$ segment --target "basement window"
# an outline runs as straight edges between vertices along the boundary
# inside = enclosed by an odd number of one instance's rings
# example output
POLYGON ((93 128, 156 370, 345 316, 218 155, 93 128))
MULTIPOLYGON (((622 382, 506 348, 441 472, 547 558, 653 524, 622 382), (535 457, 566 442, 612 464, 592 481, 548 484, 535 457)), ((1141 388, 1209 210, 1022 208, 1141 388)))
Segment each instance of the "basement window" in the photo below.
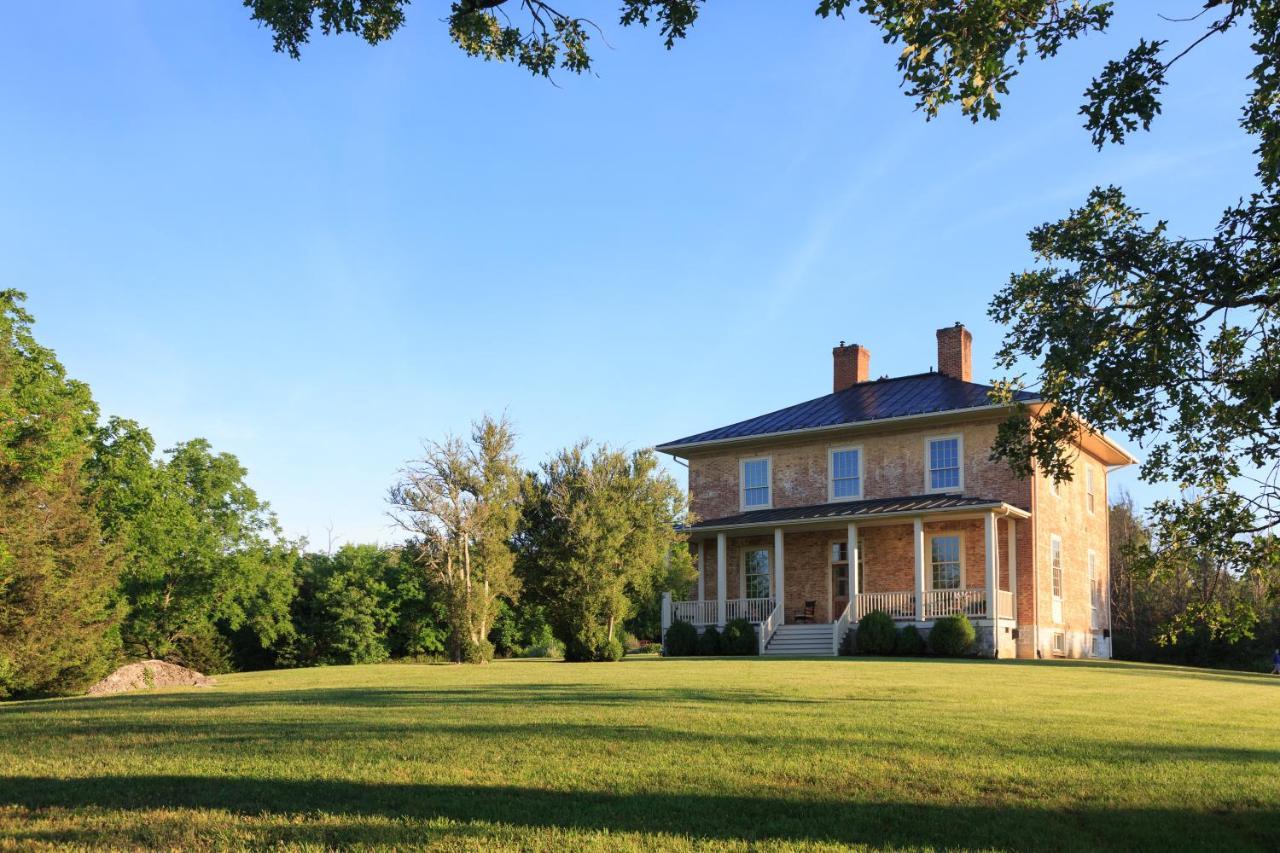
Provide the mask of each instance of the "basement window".
POLYGON ((1055 632, 1052 636, 1052 654, 1057 657, 1066 657, 1066 647, 1065 634, 1062 632, 1055 632))

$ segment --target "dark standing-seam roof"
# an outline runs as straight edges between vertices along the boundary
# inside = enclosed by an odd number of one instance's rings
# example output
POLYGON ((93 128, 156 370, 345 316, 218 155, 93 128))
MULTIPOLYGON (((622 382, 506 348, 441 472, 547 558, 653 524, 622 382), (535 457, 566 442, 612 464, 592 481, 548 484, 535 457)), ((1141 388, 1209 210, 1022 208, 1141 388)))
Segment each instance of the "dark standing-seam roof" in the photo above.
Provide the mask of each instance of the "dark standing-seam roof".
MULTIPOLYGON (((733 424, 699 433, 659 445, 658 449, 670 447, 870 421, 991 405, 990 394, 992 386, 962 381, 946 375, 930 373, 862 382, 844 390, 733 424)), ((1015 399, 1024 402, 1038 399, 1036 394, 1019 391, 1015 399)))
POLYGON ((724 517, 699 521, 685 529, 692 531, 712 527, 763 524, 782 522, 862 517, 907 512, 924 512, 1001 505, 1001 500, 948 494, 935 494, 857 501, 852 501, 747 511, 724 517))

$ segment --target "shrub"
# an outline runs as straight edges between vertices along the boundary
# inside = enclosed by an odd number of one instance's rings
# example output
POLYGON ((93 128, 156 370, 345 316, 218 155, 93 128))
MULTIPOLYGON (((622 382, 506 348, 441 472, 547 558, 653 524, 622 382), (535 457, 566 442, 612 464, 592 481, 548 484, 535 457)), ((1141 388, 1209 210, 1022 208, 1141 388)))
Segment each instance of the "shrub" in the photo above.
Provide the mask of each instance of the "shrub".
POLYGON ((925 640, 914 624, 908 624, 899 631, 895 651, 899 656, 919 656, 924 654, 927 648, 925 640))
POLYGON ((838 651, 840 656, 851 656, 855 654, 857 629, 851 626, 842 639, 838 651))
POLYGON ((937 620, 929 634, 929 646, 935 654, 954 657, 965 654, 973 644, 976 638, 976 632, 967 617, 962 614, 957 614, 937 620))
POLYGON ((715 626, 707 626, 699 637, 697 649, 698 654, 704 656, 715 656, 723 653, 721 635, 715 626))
POLYGON ((857 632, 857 650, 862 653, 876 655, 890 655, 894 652, 897 640, 897 634, 892 617, 881 611, 871 611, 860 620, 857 632))
POLYGON ((594 659, 599 662, 615 662, 621 660, 625 653, 625 649, 621 639, 615 638, 606 642, 597 649, 594 659))
POLYGON ((664 640, 665 655, 670 657, 689 656, 696 653, 698 642, 698 634, 693 625, 684 621, 675 621, 668 628, 664 640))
POLYGON ((759 651, 759 642, 755 629, 748 620, 739 618, 729 621, 726 625, 723 633, 722 642, 723 653, 729 655, 746 656, 757 655, 759 651))

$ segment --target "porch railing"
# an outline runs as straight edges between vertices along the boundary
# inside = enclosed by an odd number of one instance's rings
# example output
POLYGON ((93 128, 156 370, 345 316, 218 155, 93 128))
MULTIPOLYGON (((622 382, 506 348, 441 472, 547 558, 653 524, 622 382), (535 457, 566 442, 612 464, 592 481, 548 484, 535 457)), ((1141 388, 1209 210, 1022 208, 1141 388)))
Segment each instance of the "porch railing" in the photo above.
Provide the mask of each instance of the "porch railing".
POLYGON ((987 610, 987 594, 985 588, 973 588, 969 589, 943 590, 925 591, 924 596, 924 619, 933 619, 956 614, 980 618, 985 617, 987 610))
POLYGON ((759 643, 759 654, 764 655, 769 642, 773 634, 781 623, 783 618, 783 609, 780 601, 771 611, 766 619, 760 623, 759 633, 758 637, 759 643))
POLYGON ((763 623, 769 618, 776 606, 775 599, 771 598, 750 598, 730 599, 726 600, 726 621, 741 618, 753 623, 763 623))
MULTIPOLYGON (((741 618, 756 624, 763 623, 778 609, 776 599, 768 598, 726 599, 726 621, 741 618)), ((672 601, 671 606, 672 620, 677 621, 685 621, 697 626, 715 625, 718 621, 717 601, 713 599, 701 601, 672 601)), ((781 613, 779 608, 777 622, 781 622, 781 613)))
POLYGON ((857 596, 856 619, 860 621, 864 616, 873 611, 882 611, 896 620, 912 620, 916 619, 914 591, 897 592, 862 593, 857 596))
POLYGON ((998 612, 999 618, 1010 619, 1015 618, 1015 605, 1012 591, 1002 590, 998 591, 998 612))
POLYGON ((714 625, 717 620, 717 603, 714 599, 701 601, 678 601, 672 603, 673 620, 687 622, 694 625, 714 625))
POLYGON ((840 652, 840 644, 849 628, 854 608, 853 602, 849 602, 836 620, 833 631, 832 648, 832 654, 837 656, 840 652))

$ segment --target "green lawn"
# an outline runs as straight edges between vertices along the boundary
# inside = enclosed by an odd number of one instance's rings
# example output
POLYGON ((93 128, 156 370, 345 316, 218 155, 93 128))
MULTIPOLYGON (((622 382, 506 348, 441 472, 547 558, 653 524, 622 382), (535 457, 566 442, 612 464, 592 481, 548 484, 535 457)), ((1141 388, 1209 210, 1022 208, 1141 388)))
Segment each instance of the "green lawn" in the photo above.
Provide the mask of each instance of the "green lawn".
POLYGON ((37 843, 112 846, 429 845, 451 848, 657 848, 765 846, 1048 849, 1280 849, 1280 678, 1129 664, 870 660, 633 660, 614 665, 512 660, 483 667, 387 665, 231 675, 217 688, 0 705, 0 846, 27 847, 37 843))

